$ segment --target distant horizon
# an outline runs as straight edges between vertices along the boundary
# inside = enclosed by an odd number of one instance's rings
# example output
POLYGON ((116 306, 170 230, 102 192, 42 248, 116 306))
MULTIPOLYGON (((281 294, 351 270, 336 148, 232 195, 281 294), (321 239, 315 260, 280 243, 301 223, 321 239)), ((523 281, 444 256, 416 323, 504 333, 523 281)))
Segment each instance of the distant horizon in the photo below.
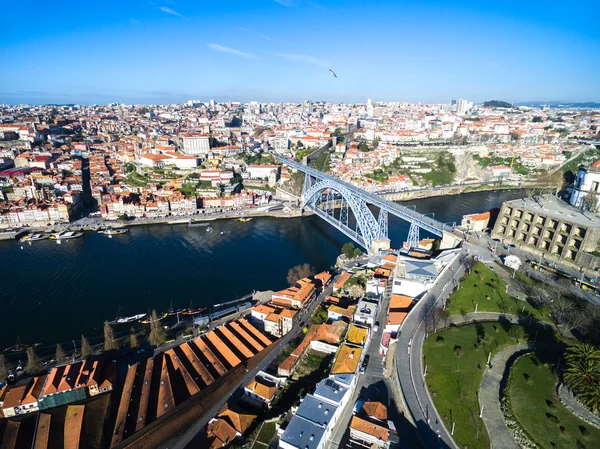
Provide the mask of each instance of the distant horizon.
MULTIPOLYGON (((353 105, 366 104, 368 96, 362 101, 331 101, 306 99, 295 101, 265 101, 257 99, 245 100, 232 99, 222 100, 215 97, 206 99, 191 97, 183 101, 147 102, 137 102, 109 101, 105 103, 83 102, 50 102, 46 103, 22 102, 18 103, 0 102, 0 106, 73 106, 77 105, 82 106, 107 106, 114 103, 119 105, 134 106, 154 106, 177 105, 184 105, 189 101, 197 101, 201 103, 209 103, 212 99, 217 103, 236 103, 247 104, 252 102, 256 102, 262 104, 299 104, 305 101, 310 101, 311 103, 346 104, 353 105)), ((481 105, 486 102, 491 101, 505 101, 517 106, 524 106, 530 104, 537 106, 549 105, 547 106, 579 104, 592 104, 599 105, 593 107, 600 107, 600 101, 589 100, 583 101, 552 100, 546 101, 541 100, 521 101, 513 102, 499 98, 491 98, 480 101, 473 101, 473 105, 481 105)), ((419 101, 413 102, 405 100, 378 100, 371 97, 372 103, 401 103, 429 105, 450 104, 453 99, 457 101, 461 99, 457 97, 447 101, 429 102, 419 101)), ((468 102, 473 100, 465 98, 468 102)))

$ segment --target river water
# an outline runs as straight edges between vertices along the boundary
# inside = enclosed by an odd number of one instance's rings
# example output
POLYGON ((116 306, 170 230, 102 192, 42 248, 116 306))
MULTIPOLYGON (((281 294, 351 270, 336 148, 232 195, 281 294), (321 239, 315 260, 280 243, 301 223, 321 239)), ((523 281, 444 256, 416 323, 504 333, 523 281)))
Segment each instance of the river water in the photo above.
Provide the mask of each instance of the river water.
MULTIPOLYGON (((288 268, 307 261, 318 270, 328 269, 333 265, 342 245, 349 239, 316 216, 292 219, 255 218, 251 222, 219 221, 212 223, 213 233, 208 233, 204 227, 188 229, 186 225, 153 225, 132 227, 130 233, 112 238, 88 232, 82 238, 64 241, 58 246, 54 240, 35 242, 31 245, 14 241, 0 242, 0 350, 14 344, 18 334, 23 343, 41 342, 49 349, 59 342, 65 345, 84 334, 93 342, 102 340, 102 325, 105 319, 113 320, 119 311, 122 316, 148 312, 151 308, 166 312, 172 302, 174 308, 189 307, 191 300, 195 307, 206 306, 235 299, 255 290, 277 290, 285 287, 288 268)), ((443 222, 460 221, 464 214, 485 211, 501 205, 503 201, 525 196, 522 191, 509 190, 496 192, 482 192, 404 202, 405 205, 416 205, 418 211, 425 213, 434 212, 435 218, 443 222)), ((408 224, 390 215, 389 232, 393 247, 398 248, 407 236, 408 224)))

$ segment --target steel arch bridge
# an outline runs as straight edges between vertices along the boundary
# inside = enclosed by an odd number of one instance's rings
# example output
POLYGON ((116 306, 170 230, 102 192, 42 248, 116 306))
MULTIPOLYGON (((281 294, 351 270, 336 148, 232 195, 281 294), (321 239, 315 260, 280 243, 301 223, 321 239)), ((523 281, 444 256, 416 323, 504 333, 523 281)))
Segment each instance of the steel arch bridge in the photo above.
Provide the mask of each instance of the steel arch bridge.
POLYGON ((410 208, 405 207, 313 168, 293 160, 274 155, 278 161, 304 173, 305 177, 303 191, 302 207, 310 210, 338 229, 361 246, 370 251, 374 241, 388 239, 388 215, 392 214, 410 223, 407 243, 409 247, 416 247, 419 240, 419 230, 423 229, 442 238, 445 231, 453 231, 454 223, 446 224, 410 208), (350 227, 349 216, 350 209, 355 217, 355 227, 350 227), (372 205, 379 209, 377 219, 368 205, 372 205), (337 208, 340 213, 335 214, 337 208))

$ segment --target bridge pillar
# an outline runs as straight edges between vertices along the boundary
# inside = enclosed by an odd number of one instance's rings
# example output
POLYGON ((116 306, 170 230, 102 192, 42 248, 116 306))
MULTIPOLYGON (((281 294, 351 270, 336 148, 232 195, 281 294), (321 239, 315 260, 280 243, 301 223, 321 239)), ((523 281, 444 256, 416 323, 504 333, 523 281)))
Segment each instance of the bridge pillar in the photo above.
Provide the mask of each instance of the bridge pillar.
POLYGON ((375 239, 373 240, 369 249, 369 255, 375 255, 381 250, 389 250, 390 248, 390 239, 388 238, 381 238, 379 239, 375 239))
POLYGON ((443 235, 442 239, 440 243, 440 249, 450 249, 455 248, 460 244, 462 240, 458 237, 452 233, 445 231, 443 231, 443 235))

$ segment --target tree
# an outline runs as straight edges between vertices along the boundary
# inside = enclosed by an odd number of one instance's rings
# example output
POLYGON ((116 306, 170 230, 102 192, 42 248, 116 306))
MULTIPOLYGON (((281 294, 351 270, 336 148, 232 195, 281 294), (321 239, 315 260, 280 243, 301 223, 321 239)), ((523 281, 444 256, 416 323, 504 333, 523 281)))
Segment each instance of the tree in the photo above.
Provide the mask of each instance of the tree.
POLYGON ((130 337, 129 342, 130 348, 135 350, 135 349, 139 348, 139 343, 134 329, 133 326, 130 330, 130 337))
POLYGON ((67 359, 66 355, 61 345, 57 344, 56 348, 55 357, 56 364, 59 365, 66 363, 67 359))
POLYGON ((295 285, 298 280, 309 277, 314 275, 315 273, 314 267, 307 263, 301 265, 297 265, 288 270, 287 280, 290 285, 295 285))
POLYGON ((83 334, 81 337, 81 359, 84 360, 89 360, 92 356, 92 350, 90 345, 88 341, 83 334))
POLYGON ((112 327, 108 321, 105 321, 104 326, 104 351, 112 351, 118 349, 119 345, 115 338, 114 333, 112 327))
POLYGON ((354 256, 355 249, 356 249, 353 243, 349 242, 343 245, 341 250, 343 255, 348 259, 352 259, 354 256))
POLYGON ((600 351, 591 345, 586 343, 581 343, 568 348, 565 356, 566 362, 566 368, 563 374, 563 378, 566 384, 578 397, 581 400, 596 413, 600 410, 600 351))
POLYGON ((153 310, 151 314, 150 323, 150 328, 149 341, 151 345, 156 347, 162 344, 166 341, 166 337, 164 329, 158 317, 156 310, 153 310))
POLYGON ((7 374, 6 367, 5 356, 2 354, 0 354, 0 380, 2 380, 6 378, 7 374))
POLYGON ((539 123, 543 122, 543 120, 541 116, 535 116, 534 118, 533 116, 532 122, 535 123, 539 123))
POLYGON ((25 367, 25 371, 29 374, 33 376, 38 374, 41 370, 42 366, 33 348, 31 347, 27 349, 27 363, 25 367))
POLYGON ((365 292, 365 290, 361 285, 357 284, 353 285, 351 285, 348 290, 348 293, 354 298, 359 298, 363 296, 365 292))

